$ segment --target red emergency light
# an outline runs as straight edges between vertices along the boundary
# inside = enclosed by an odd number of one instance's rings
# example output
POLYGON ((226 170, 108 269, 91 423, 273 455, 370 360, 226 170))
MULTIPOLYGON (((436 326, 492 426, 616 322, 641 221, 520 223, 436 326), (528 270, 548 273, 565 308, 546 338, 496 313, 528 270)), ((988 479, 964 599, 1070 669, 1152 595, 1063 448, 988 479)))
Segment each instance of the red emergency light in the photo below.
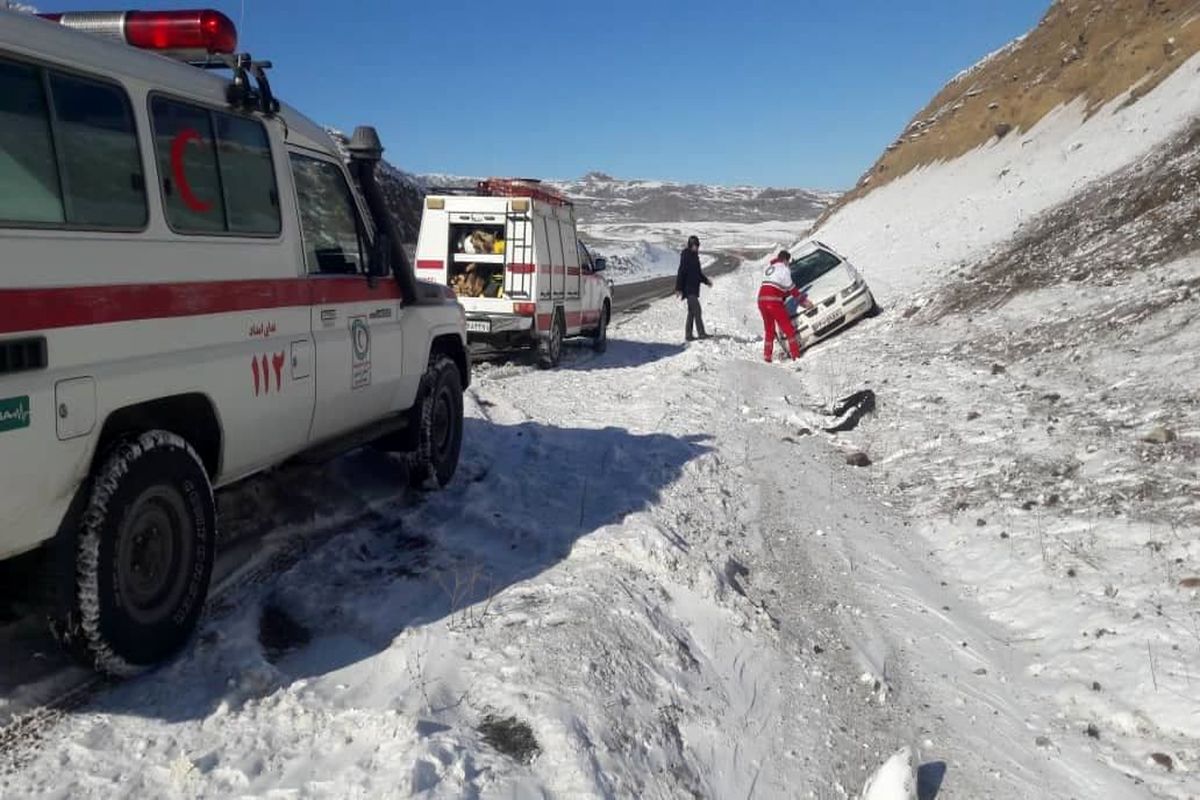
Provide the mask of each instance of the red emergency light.
POLYGON ((101 12, 70 12, 38 15, 44 18, 84 32, 107 36, 132 46, 149 50, 190 54, 232 54, 236 51, 238 35, 233 22, 221 12, 210 9, 196 10, 101 12))

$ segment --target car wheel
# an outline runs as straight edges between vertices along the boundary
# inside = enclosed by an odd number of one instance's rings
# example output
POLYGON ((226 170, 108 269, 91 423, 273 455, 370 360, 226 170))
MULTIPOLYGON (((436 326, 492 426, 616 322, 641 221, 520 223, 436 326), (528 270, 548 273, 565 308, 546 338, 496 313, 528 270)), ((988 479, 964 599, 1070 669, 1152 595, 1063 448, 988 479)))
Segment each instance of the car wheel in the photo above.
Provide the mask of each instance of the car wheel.
POLYGON ((872 294, 871 299, 871 306, 864 316, 867 318, 873 318, 879 316, 882 312, 882 308, 872 294))
POLYGON ((456 471, 460 455, 463 435, 463 393, 461 376, 453 360, 443 355, 434 357, 422 381, 424 387, 417 414, 416 448, 409 456, 409 484, 415 489, 442 488, 449 483, 456 471))
POLYGON ((610 313, 610 308, 606 302, 601 310, 599 324, 593 340, 593 350, 598 353, 603 353, 607 350, 608 342, 608 329, 610 313))
POLYGON ((556 309, 553 319, 549 335, 539 340, 538 355, 539 366, 543 369, 550 369, 555 367, 560 363, 565 332, 565 320, 561 309, 556 309))
POLYGON ((94 477, 75 532, 74 545, 65 552, 74 561, 68 593, 51 628, 75 656, 96 670, 120 677, 132 676, 170 656, 184 645, 192 633, 205 603, 215 557, 216 517, 212 487, 200 458, 184 439, 167 431, 153 430, 117 444, 94 477))

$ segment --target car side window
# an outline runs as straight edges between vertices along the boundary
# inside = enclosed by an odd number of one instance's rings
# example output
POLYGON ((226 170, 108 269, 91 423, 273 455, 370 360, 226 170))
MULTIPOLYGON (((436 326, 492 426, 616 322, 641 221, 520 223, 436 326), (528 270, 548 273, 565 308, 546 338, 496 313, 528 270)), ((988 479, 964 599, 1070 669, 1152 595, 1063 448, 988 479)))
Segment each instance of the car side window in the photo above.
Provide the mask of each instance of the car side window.
POLYGON ((268 135, 261 122, 162 97, 151 99, 151 112, 162 193, 168 224, 177 232, 187 234, 223 234, 273 236, 279 234, 281 221, 275 177, 268 135))
POLYGON ((0 223, 122 229, 142 228, 148 219, 144 175, 130 103, 124 91, 114 85, 0 59, 0 223))
POLYGON ((304 245, 306 265, 309 273, 324 274, 354 274, 364 271, 364 260, 361 228, 352 193, 340 168, 333 163, 292 153, 291 160, 304 245))

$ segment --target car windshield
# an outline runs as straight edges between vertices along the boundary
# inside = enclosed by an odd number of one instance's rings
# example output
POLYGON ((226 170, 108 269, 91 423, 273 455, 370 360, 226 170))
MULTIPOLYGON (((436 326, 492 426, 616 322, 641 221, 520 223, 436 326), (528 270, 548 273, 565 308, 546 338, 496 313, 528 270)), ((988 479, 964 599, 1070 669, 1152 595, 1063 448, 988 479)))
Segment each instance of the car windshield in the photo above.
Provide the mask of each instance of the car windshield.
POLYGON ((810 285, 823 275, 827 273, 839 265, 842 261, 836 256, 825 249, 818 249, 793 261, 790 265, 793 281, 797 286, 802 287, 810 285))

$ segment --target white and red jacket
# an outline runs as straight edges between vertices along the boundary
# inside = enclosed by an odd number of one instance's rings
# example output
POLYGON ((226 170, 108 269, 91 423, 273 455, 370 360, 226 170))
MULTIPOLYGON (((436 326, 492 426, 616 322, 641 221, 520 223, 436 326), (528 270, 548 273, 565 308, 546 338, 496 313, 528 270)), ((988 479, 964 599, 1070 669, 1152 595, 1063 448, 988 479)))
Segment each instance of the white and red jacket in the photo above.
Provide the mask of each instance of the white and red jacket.
POLYGON ((802 306, 805 302, 805 297, 793 282, 789 264, 785 261, 776 259, 769 264, 764 272, 758 295, 758 302, 785 301, 788 296, 795 298, 802 306))

